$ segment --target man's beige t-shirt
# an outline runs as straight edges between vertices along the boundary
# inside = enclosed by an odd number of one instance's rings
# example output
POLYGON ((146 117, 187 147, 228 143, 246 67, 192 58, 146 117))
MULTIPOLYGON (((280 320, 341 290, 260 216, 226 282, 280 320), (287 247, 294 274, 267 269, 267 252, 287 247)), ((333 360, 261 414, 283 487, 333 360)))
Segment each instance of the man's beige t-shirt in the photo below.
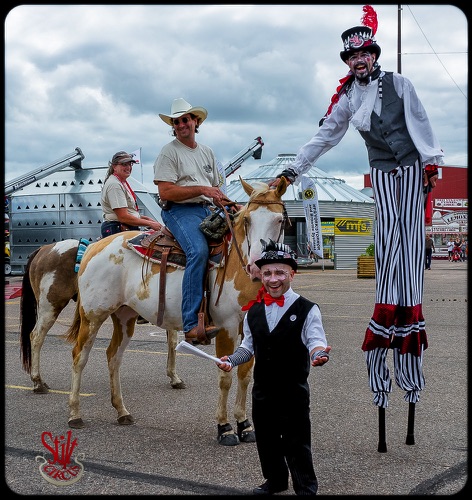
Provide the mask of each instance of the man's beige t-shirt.
MULTIPOLYGON (((215 155, 210 147, 198 143, 195 149, 186 146, 176 139, 175 139, 163 147, 154 164, 154 181, 162 181, 171 182, 180 186, 190 186, 199 185, 213 187, 219 185, 219 177, 215 155)), ((201 194, 200 196, 186 200, 181 203, 187 203, 207 201, 210 202, 213 200, 201 194)))

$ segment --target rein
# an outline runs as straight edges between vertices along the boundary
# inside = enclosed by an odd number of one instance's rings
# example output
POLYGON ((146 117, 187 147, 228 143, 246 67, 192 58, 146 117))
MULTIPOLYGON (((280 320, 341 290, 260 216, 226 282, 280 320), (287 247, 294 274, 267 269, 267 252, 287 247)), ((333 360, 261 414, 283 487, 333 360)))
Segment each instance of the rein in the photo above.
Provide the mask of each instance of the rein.
MULTIPOLYGON (((278 242, 285 228, 287 221, 291 227, 291 223, 284 203, 280 201, 250 200, 247 204, 247 208, 251 203, 259 205, 266 205, 275 204, 283 206, 283 220, 277 241, 278 242)), ((240 263, 245 272, 249 276, 241 251, 240 246, 238 242, 233 228, 234 224, 231 220, 225 207, 222 207, 232 235, 240 263)), ((217 276, 220 278, 219 283, 219 289, 217 298, 214 305, 218 305, 218 303, 223 287, 226 268, 226 262, 222 269, 222 272, 217 276)), ((251 243, 248 237, 248 231, 247 222, 244 220, 244 231, 248 246, 248 253, 250 253, 251 243)), ((227 260, 225 254, 225 262, 227 260)))

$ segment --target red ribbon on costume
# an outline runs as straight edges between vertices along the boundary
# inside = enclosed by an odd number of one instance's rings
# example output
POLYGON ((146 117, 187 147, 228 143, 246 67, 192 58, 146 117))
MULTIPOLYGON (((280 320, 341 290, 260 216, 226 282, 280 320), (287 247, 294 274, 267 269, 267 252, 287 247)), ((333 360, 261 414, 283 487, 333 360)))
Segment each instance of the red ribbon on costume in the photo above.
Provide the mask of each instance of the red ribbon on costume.
POLYGON ((433 210, 432 205, 432 192, 430 191, 426 194, 424 203, 425 209, 425 224, 427 225, 431 225, 432 223, 433 210))
POLYGON ((263 285, 258 291, 256 298, 257 299, 252 300, 247 304, 240 309, 243 311, 245 311, 250 309, 255 303, 260 302, 262 301, 265 293, 266 293, 265 288, 263 285))
POLYGON ((333 107, 339 100, 342 95, 345 91, 346 87, 350 80, 354 78, 353 74, 349 71, 347 75, 339 80, 340 85, 336 89, 336 93, 332 96, 330 104, 326 113, 320 122, 320 125, 328 117, 331 112, 333 107))

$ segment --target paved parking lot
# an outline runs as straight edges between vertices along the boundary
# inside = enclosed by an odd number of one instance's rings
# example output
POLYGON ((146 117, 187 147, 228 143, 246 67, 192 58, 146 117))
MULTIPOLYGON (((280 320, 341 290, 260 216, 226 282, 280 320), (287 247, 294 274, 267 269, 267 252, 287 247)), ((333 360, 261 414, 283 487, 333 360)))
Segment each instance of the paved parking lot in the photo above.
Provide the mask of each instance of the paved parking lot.
MULTIPOLYGON (((137 325, 135 335, 124 357, 121 376, 125 404, 137 420, 134 426, 119 426, 110 401, 105 352, 109 340, 110 319, 100 330, 83 376, 81 405, 86 427, 71 433, 78 442, 73 454, 83 453, 84 472, 80 480, 67 486, 55 486, 41 477, 36 456, 51 457, 40 438, 45 431, 58 438, 67 435, 67 400, 70 387, 70 347, 61 337, 70 322, 74 307, 72 303, 65 309, 44 343, 41 360, 42 375, 53 391, 45 395, 33 394, 29 377, 21 368, 19 351, 19 298, 5 299, 5 482, 10 491, 23 495, 246 495, 262 481, 255 444, 251 443, 230 447, 219 446, 216 439, 217 367, 211 362, 193 356, 177 354, 177 370, 187 386, 182 390, 173 390, 166 375, 166 333, 153 325, 137 325)), ((450 495, 461 491, 466 485, 468 469, 467 396, 467 264, 433 260, 432 270, 425 272, 424 308, 429 344, 425 357, 426 386, 416 407, 415 446, 405 445, 408 405, 395 385, 386 412, 388 453, 377 453, 377 409, 372 403, 361 345, 374 304, 374 279, 357 279, 356 271, 311 267, 301 269, 293 284, 294 289, 320 305, 327 337, 332 349, 330 363, 310 373, 313 458, 319 481, 319 495, 450 495)), ((201 348, 213 355, 215 347, 211 345, 201 348)), ((232 387, 230 401, 236 396, 232 387)))

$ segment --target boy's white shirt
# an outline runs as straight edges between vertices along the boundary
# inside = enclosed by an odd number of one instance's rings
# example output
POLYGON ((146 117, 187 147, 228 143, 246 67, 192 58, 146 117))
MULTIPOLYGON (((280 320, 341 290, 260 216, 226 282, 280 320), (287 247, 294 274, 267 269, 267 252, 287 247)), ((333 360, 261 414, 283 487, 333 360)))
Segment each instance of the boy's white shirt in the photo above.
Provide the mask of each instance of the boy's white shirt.
MULTIPOLYGON (((323 346, 323 348, 327 347, 327 342, 322 323, 321 313, 319 307, 315 304, 311 309, 308 314, 304 324, 301 337, 303 342, 307 348, 309 353, 315 347, 323 346)), ((290 287, 284 295, 285 299, 283 307, 274 303, 264 307, 269 328, 269 332, 273 330, 281 318, 292 304, 301 296, 290 287)), ((252 334, 249 327, 246 314, 243 324, 243 329, 244 337, 241 346, 254 354, 252 334)))

